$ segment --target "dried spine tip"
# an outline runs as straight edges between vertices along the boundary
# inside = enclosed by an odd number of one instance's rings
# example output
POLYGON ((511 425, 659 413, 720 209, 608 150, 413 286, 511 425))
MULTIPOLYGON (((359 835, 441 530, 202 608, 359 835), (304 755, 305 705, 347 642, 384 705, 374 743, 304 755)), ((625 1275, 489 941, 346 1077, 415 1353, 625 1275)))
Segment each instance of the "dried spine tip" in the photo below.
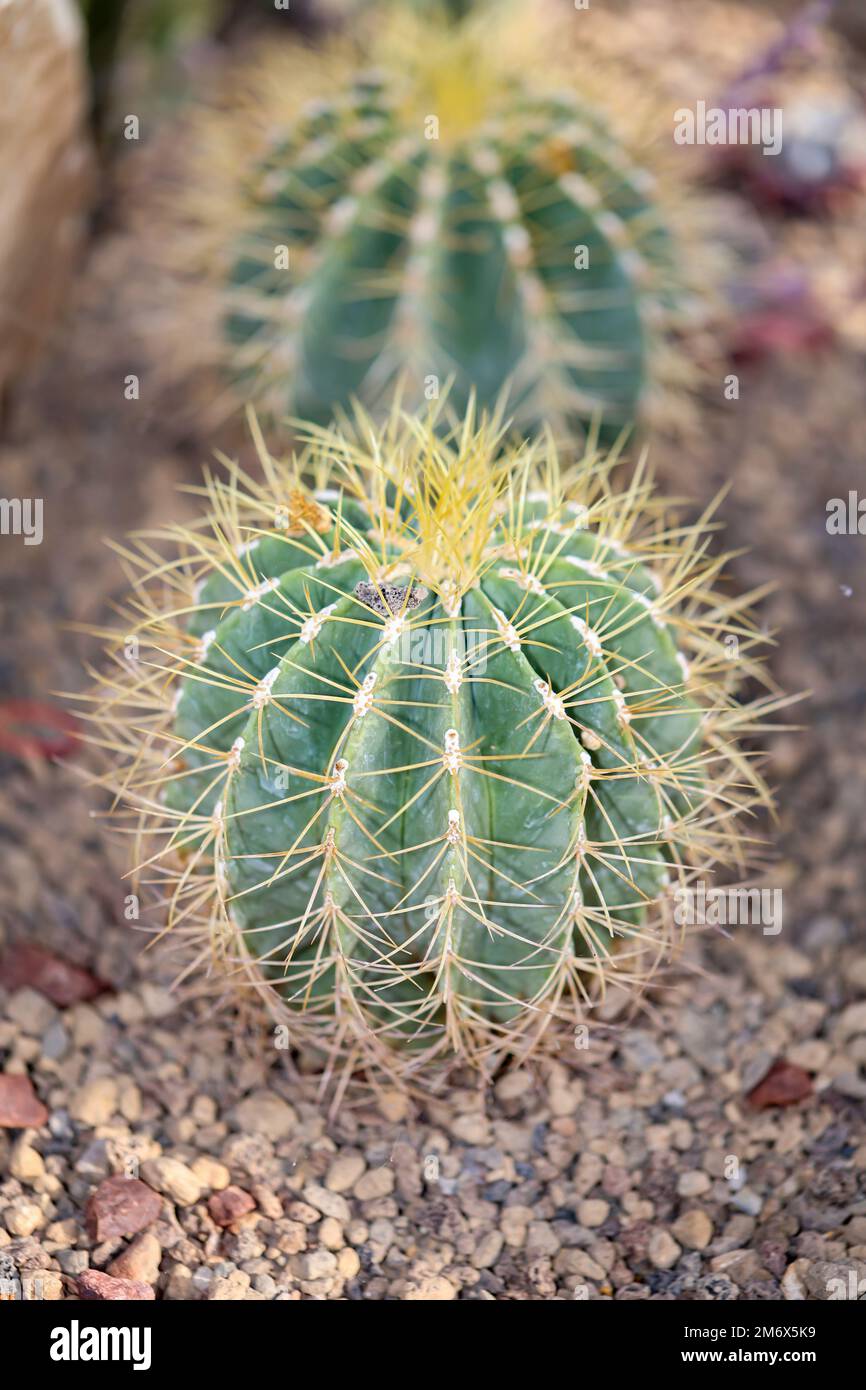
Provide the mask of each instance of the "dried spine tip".
POLYGON ((331 524, 331 515, 329 509, 318 500, 299 488, 293 488, 286 502, 278 505, 275 515, 275 530, 302 535, 309 529, 320 533, 328 530, 331 524))

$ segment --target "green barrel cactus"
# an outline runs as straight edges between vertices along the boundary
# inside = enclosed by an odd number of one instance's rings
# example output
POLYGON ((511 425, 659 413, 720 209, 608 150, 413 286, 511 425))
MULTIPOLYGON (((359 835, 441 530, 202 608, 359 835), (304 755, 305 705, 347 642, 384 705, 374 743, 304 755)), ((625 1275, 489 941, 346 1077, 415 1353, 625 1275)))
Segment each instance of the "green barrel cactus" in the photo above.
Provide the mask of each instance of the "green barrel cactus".
POLYGON ((735 743, 738 729, 753 730, 757 713, 734 699, 733 680, 756 671, 748 651, 756 639, 745 611, 713 590, 720 562, 707 556, 705 530, 666 521, 640 469, 621 495, 610 488, 611 461, 593 457, 560 469, 551 446, 505 446, 497 421, 419 419, 394 413, 380 434, 361 415, 355 431, 312 430, 301 457, 275 461, 258 438, 265 480, 255 483, 234 467, 225 481, 209 481, 210 518, 200 527, 141 542, 135 598, 95 718, 124 764, 111 783, 140 817, 141 880, 157 879, 172 929, 208 946, 230 977, 265 996, 294 1041, 393 1073, 460 1058, 482 1067, 553 1037, 611 982, 633 989, 668 954, 676 933, 670 888, 740 853, 733 812, 767 796, 759 777, 735 743), (728 661, 723 636, 738 633, 740 661, 728 661))
MULTIPOLYGON (((238 81, 253 102, 233 102, 204 119, 185 197, 187 270, 201 313, 202 285, 210 319, 203 323, 178 294, 168 318, 181 316, 180 335, 195 362, 211 351, 243 397, 274 414, 329 423, 335 408, 357 398, 372 410, 387 406, 402 379, 405 405, 415 408, 453 382, 451 402, 464 408, 471 394, 490 407, 507 388, 510 410, 524 433, 542 424, 571 431, 597 418, 609 434, 633 423, 689 367, 676 345, 702 317, 682 207, 672 214, 654 175, 631 156, 615 134, 586 63, 575 75, 557 65, 555 36, 528 7, 499 3, 455 23, 383 9, 359 59, 286 48, 263 58, 238 81)), ((606 107, 626 103, 629 92, 614 88, 606 107)))

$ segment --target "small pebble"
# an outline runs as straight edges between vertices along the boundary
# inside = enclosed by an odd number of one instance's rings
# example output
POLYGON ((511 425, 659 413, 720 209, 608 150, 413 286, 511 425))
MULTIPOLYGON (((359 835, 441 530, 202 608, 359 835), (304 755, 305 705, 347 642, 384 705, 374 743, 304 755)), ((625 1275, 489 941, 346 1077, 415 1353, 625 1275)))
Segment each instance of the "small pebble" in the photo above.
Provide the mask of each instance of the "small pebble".
POLYGON ((162 1252, 159 1241, 152 1233, 145 1231, 138 1235, 121 1254, 114 1259, 108 1267, 107 1272, 114 1277, 154 1285, 158 1279, 162 1252))
POLYGON ((272 1140, 280 1140, 289 1135, 297 1125, 297 1116, 292 1107, 279 1096, 267 1091, 257 1091, 241 1101, 235 1108, 233 1117, 236 1127, 244 1133, 261 1134, 272 1140))
POLYGON ((174 1158, 166 1156, 146 1161, 142 1166, 141 1172, 143 1180, 157 1191, 162 1193, 181 1206, 191 1206, 200 1199, 202 1189, 200 1181, 188 1166, 174 1158))
POLYGON ((330 1192, 342 1193, 352 1189, 365 1171, 366 1167, 365 1161, 361 1156, 345 1155, 336 1159, 329 1167, 325 1180, 325 1186, 330 1192))
POLYGON ((43 1177, 45 1170, 44 1160, 38 1151, 22 1138, 14 1144, 9 1160, 9 1172, 11 1176, 28 1185, 43 1177))
POLYGON ((0 1128, 39 1128, 48 1121, 48 1112, 45 1106, 39 1101, 29 1078, 23 1075, 5 1073, 0 1075, 0 1128))
POLYGON ((72 1119, 81 1124, 93 1127, 105 1124, 110 1120, 116 1109, 118 1097, 118 1085, 113 1077, 101 1077, 91 1081, 74 1093, 70 1101, 69 1112, 72 1119))
POLYGON ((97 1270, 87 1270, 78 1277, 77 1284, 78 1297, 83 1300, 108 1301, 146 1301, 155 1299, 154 1289, 147 1284, 123 1278, 117 1278, 97 1270))
POLYGON ((102 1182, 88 1200, 85 1212, 85 1220, 90 1238, 98 1243, 124 1236, 135 1235, 157 1220, 162 1210, 161 1198, 145 1183, 137 1179, 114 1175, 102 1182))
POLYGON ((647 1249, 649 1259, 655 1268, 666 1270, 671 1268, 678 1260, 682 1252, 681 1248, 669 1233, 661 1228, 651 1234, 647 1249))
POLYGON ((610 1210, 610 1203, 597 1199, 587 1199, 579 1204, 577 1211, 577 1218, 580 1225, 590 1228, 601 1226, 607 1218, 610 1210))
POLYGON ((386 1167, 379 1167, 370 1170, 362 1175, 356 1182, 353 1189, 355 1196, 362 1202, 389 1195, 394 1189, 395 1179, 393 1169, 386 1167))
POLYGON ((252 1195, 233 1185, 212 1194, 208 1201, 208 1210, 214 1223, 222 1228, 230 1226, 255 1209, 256 1204, 252 1195))
POLYGON ((699 1251, 706 1249, 712 1239, 713 1231, 713 1224, 706 1212, 700 1209, 693 1209, 681 1215, 672 1226, 672 1234, 679 1243, 689 1249, 699 1251))

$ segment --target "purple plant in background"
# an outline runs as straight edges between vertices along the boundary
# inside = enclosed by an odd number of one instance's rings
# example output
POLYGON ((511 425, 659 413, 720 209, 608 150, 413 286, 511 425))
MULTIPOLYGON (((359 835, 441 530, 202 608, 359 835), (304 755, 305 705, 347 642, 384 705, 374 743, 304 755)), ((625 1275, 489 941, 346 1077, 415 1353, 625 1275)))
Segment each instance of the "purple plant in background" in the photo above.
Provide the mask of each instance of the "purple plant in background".
POLYGON ((811 49, 832 11, 836 0, 814 0, 785 29, 727 88, 718 105, 730 115, 743 107, 780 108, 783 134, 778 153, 769 158, 752 144, 727 145, 716 153, 715 160, 724 181, 734 182, 760 205, 803 215, 820 215, 863 185, 866 170, 866 117, 860 105, 848 98, 825 93, 807 93, 789 102, 780 101, 778 84, 792 58, 811 49))

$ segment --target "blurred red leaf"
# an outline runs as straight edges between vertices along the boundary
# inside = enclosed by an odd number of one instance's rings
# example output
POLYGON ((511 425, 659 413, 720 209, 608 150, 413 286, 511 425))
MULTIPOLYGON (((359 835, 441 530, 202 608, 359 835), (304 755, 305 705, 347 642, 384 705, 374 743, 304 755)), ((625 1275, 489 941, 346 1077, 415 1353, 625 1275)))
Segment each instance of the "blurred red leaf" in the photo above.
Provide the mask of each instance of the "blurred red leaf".
POLYGON ((41 947, 25 944, 13 944, 0 960, 0 984, 11 990, 29 986, 43 994, 61 1009, 78 1002, 88 1000, 105 991, 109 987, 86 970, 71 964, 41 947))
POLYGON ((0 701, 0 750, 21 757, 38 757, 48 760, 67 757, 77 750, 81 741, 79 723, 71 713, 59 706, 45 702, 19 699, 0 701))
POLYGON ((812 1094, 812 1079, 810 1074, 803 1068, 780 1058, 775 1061, 764 1077, 748 1094, 747 1099, 752 1106, 758 1109, 791 1105, 807 1098, 812 1094))

